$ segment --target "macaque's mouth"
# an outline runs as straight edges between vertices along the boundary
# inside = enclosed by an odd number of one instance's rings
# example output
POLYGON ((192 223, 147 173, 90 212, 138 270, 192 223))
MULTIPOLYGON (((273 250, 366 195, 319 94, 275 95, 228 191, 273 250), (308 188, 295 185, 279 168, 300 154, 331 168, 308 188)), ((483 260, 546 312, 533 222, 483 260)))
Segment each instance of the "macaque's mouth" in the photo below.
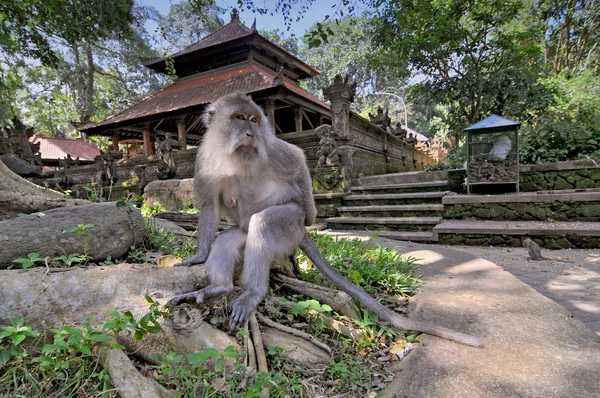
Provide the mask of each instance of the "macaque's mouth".
POLYGON ((236 148, 236 152, 241 152, 246 153, 257 152, 257 148, 253 145, 241 145, 236 148))

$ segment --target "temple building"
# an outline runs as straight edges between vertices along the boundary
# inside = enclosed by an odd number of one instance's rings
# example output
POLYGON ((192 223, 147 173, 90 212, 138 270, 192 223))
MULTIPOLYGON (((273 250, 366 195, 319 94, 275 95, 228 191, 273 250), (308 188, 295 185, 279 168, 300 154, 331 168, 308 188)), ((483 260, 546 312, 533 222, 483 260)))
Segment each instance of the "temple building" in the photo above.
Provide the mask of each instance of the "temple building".
POLYGON ((256 102, 263 107, 278 134, 313 129, 324 123, 331 123, 330 109, 328 105, 299 86, 300 80, 318 75, 319 71, 290 54, 259 34, 255 27, 249 29, 241 23, 235 10, 230 22, 197 42, 167 58, 155 59, 144 63, 147 67, 159 73, 168 74, 174 70, 178 77, 175 82, 131 107, 100 122, 86 125, 79 130, 89 135, 100 135, 112 137, 114 148, 118 151, 118 144, 129 144, 135 147, 142 145, 145 156, 155 153, 155 140, 159 137, 171 132, 181 142, 183 150, 189 145, 198 145, 203 131, 200 115, 206 105, 224 95, 237 90, 249 93, 256 102))
MULTIPOLYGON (((316 76, 320 72, 259 34, 254 24, 251 28, 244 27, 234 9, 229 23, 186 48, 168 57, 148 61, 144 64, 158 73, 178 76, 173 83, 129 108, 102 121, 82 126, 79 130, 85 134, 112 137, 114 152, 119 151, 119 144, 130 145, 123 159, 117 162, 114 173, 119 182, 112 189, 112 194, 137 180, 146 182, 166 178, 190 178, 193 174, 195 149, 191 147, 200 144, 204 130, 201 115, 206 105, 224 95, 236 91, 248 93, 265 111, 280 138, 298 146, 304 150, 313 178, 315 192, 339 192, 348 190, 353 177, 414 170, 433 162, 428 154, 390 133, 387 127, 367 120, 351 110, 357 84, 348 81, 347 77, 337 76, 331 86, 323 88, 324 97, 329 103, 324 102, 299 86, 301 81, 316 76), (160 157, 155 152, 160 147, 168 147, 176 150, 160 150, 160 157), (166 168, 165 163, 169 163, 169 173, 160 172, 166 168)), ((76 184, 86 184, 97 171, 83 167, 71 170, 70 181, 76 184)))

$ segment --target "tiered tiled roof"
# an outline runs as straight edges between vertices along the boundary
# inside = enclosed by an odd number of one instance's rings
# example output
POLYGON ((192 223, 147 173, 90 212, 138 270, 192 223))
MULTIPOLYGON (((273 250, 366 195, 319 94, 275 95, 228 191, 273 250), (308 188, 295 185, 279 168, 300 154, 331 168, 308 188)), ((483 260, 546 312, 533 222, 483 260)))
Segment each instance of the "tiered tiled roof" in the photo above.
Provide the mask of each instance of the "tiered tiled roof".
MULTIPOLYGON (((251 63, 245 63, 238 66, 230 67, 217 72, 213 71, 180 79, 169 86, 148 97, 135 105, 100 122, 88 125, 80 130, 87 132, 109 125, 116 127, 122 123, 129 123, 135 120, 159 114, 166 114, 209 103, 226 94, 236 91, 241 91, 247 93, 252 93, 279 86, 275 79, 275 73, 251 63)), ((321 105, 324 109, 329 109, 328 105, 306 91, 292 83, 284 81, 282 85, 286 88, 314 103, 321 105)))
POLYGON ((93 161, 96 156, 100 155, 100 151, 95 147, 82 140, 78 139, 59 138, 53 137, 34 136, 30 139, 33 144, 40 142, 40 149, 39 151, 43 160, 56 160, 66 158, 69 153, 73 159, 78 158, 83 161, 93 161))
POLYGON ((233 19, 231 22, 218 29, 195 43, 172 55, 172 57, 175 57, 193 52, 205 48, 220 44, 250 35, 255 32, 233 19))

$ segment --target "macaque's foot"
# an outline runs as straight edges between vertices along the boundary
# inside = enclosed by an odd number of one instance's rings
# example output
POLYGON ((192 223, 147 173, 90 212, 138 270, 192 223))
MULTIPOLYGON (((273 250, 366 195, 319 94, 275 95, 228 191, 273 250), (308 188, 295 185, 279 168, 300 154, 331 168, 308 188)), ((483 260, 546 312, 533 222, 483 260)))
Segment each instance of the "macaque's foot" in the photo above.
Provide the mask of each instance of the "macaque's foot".
POLYGON ((241 297, 228 304, 232 310, 231 319, 230 317, 229 333, 232 334, 235 332, 238 327, 242 327, 245 322, 248 318, 250 314, 257 306, 248 302, 250 301, 241 297))
POLYGON ((183 302, 188 301, 195 301, 198 305, 204 301, 204 290, 200 290, 196 291, 190 293, 179 295, 172 298, 167 302, 166 307, 173 307, 183 302))
POLYGON ((174 267, 185 266, 190 266, 204 263, 206 261, 206 257, 204 256, 201 257, 197 255, 196 255, 192 257, 183 261, 184 262, 177 263, 173 265, 174 267))

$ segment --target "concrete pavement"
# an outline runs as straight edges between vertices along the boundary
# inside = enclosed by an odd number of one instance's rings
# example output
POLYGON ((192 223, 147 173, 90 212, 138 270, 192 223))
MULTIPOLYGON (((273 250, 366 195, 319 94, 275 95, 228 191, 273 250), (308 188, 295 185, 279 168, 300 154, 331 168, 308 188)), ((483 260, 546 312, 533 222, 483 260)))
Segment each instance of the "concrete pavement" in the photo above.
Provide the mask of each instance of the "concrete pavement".
MULTIPOLYGON (((389 397, 600 397, 600 337, 563 307, 538 292, 499 266, 470 251, 471 247, 460 250, 450 247, 378 239, 377 243, 420 259, 422 264, 417 271, 426 283, 411 302, 409 312, 411 318, 438 324, 471 334, 484 340, 485 348, 477 349, 427 335, 420 335, 419 340, 424 344, 393 368, 397 376, 385 391, 389 397)), ((518 261, 526 264, 521 267, 536 273, 538 264, 527 264, 517 252, 518 261)), ((558 253, 545 251, 547 258, 558 253)), ((538 274, 554 275, 549 270, 538 274)), ((549 283, 564 283, 560 278, 549 283)), ((540 285, 547 282, 535 280, 540 285)), ((522 271, 524 279, 528 272, 522 271)))

